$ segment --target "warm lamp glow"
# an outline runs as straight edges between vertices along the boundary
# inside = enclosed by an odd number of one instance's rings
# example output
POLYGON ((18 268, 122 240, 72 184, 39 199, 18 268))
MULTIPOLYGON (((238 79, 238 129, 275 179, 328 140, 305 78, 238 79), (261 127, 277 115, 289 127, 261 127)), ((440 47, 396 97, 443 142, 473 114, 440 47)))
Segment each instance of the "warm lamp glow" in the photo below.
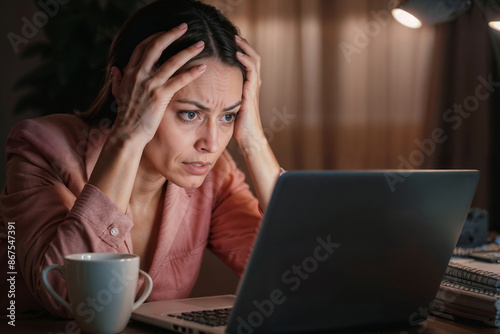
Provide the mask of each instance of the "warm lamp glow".
POLYGON ((415 28, 420 28, 422 25, 421 21, 414 16, 404 10, 397 8, 392 10, 392 14, 395 19, 402 24, 410 28, 417 29, 415 28))
POLYGON ((500 21, 491 21, 488 23, 490 27, 496 30, 500 31, 500 21))

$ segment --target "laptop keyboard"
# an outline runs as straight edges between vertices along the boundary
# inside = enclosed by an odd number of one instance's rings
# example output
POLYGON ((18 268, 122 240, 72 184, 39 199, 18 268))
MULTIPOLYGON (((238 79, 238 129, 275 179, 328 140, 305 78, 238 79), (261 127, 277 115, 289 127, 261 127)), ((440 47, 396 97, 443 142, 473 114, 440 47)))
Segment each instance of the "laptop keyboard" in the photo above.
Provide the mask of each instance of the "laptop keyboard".
POLYGON ((199 311, 185 312, 178 314, 168 314, 168 316, 190 321, 210 326, 226 326, 228 322, 229 316, 232 309, 230 308, 225 308, 221 309, 203 310, 199 311))

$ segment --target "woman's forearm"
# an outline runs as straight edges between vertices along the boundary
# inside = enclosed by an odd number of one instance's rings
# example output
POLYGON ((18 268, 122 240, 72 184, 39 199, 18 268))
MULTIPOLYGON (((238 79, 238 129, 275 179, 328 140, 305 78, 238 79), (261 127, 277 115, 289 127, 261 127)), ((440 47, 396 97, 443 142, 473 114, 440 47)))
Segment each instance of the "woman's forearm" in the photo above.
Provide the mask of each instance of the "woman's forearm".
POLYGON ((243 156, 257 196, 263 212, 266 212, 268 206, 277 180, 280 174, 281 169, 267 140, 265 138, 262 140, 253 142, 252 145, 242 147, 243 156))
POLYGON ((235 40, 244 53, 237 51, 237 57, 240 63, 245 66, 247 75, 243 87, 243 95, 241 107, 238 113, 238 118, 235 128, 234 137, 243 153, 246 164, 256 193, 260 203, 261 209, 265 212, 268 206, 277 180, 281 171, 280 167, 264 134, 260 120, 259 107, 259 94, 261 83, 260 71, 261 67, 261 57, 257 51, 244 39, 235 35, 235 40))
POLYGON ((113 201, 122 212, 125 213, 129 203, 136 177, 144 146, 123 138, 116 136, 112 133, 104 145, 90 178, 89 183, 97 187, 113 201))

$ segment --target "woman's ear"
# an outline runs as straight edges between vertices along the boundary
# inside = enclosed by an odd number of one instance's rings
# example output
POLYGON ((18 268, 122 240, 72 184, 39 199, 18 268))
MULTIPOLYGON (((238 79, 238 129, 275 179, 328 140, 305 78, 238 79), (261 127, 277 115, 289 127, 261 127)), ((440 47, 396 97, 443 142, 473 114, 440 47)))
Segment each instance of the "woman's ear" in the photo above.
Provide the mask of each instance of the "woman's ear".
POLYGON ((115 66, 114 65, 111 69, 111 80, 110 78, 111 84, 111 92, 115 99, 118 99, 118 95, 119 87, 121 83, 122 79, 122 74, 119 68, 115 66))

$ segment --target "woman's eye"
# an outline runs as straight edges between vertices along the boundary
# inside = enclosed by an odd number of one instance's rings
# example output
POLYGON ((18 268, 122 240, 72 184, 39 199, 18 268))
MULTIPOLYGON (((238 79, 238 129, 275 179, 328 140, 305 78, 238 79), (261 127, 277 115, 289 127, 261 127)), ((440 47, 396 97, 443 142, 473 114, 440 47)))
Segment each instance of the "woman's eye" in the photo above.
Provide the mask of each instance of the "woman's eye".
POLYGON ((233 122, 236 118, 237 115, 234 113, 229 113, 231 114, 227 114, 222 117, 225 122, 229 123, 233 122))
POLYGON ((189 122, 195 120, 198 115, 199 114, 195 111, 182 111, 177 113, 180 119, 184 121, 189 122))

